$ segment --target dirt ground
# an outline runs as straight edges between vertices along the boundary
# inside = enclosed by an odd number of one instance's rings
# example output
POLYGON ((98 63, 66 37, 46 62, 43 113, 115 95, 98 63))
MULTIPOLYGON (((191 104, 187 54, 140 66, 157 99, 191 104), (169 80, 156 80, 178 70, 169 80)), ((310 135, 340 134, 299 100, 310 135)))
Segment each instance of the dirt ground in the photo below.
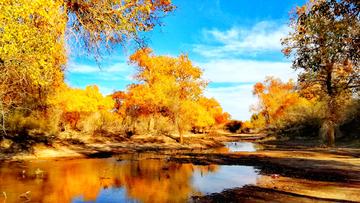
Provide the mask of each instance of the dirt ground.
MULTIPOLYGON (((220 193, 213 194, 202 197, 193 197, 193 202, 302 202, 360 202, 360 150, 353 147, 358 145, 360 141, 349 141, 339 142, 335 148, 326 148, 321 142, 314 140, 262 141, 260 135, 230 135, 231 138, 246 141, 250 141, 262 144, 266 149, 255 152, 245 152, 214 154, 210 156, 205 156, 202 154, 190 155, 198 157, 197 164, 243 165, 253 166, 260 171, 261 176, 256 185, 251 185, 241 188, 226 190, 220 193)), ((182 162, 194 162, 192 157, 188 158, 178 158, 177 161, 182 162)))
POLYGON ((184 143, 183 145, 179 143, 180 137, 177 135, 153 135, 149 134, 145 135, 134 135, 130 137, 126 137, 122 135, 107 134, 99 135, 85 135, 81 133, 71 135, 73 136, 61 135, 56 140, 47 141, 48 138, 28 137, 27 140, 13 141, 19 138, 10 138, 1 140, 0 145, 0 160, 12 161, 33 159, 74 158, 102 157, 114 154, 141 152, 158 152, 162 151, 201 152, 204 150, 211 150, 223 147, 225 142, 227 139, 227 134, 218 133, 200 134, 190 134, 184 135, 184 143))
POLYGON ((192 163, 196 165, 207 165, 211 164, 226 165, 238 165, 253 166, 261 174, 261 178, 257 180, 257 184, 239 188, 229 189, 222 192, 198 197, 193 197, 190 201, 197 202, 360 202, 360 152, 358 148, 360 141, 348 141, 338 142, 336 148, 326 148, 322 143, 315 140, 276 140, 266 139, 260 134, 234 134, 222 132, 208 134, 186 135, 184 145, 179 144, 177 136, 166 136, 136 135, 129 138, 123 138, 116 140, 103 137, 85 141, 78 141, 64 140, 60 142, 54 142, 50 146, 42 144, 36 146, 31 153, 2 153, 0 158, 4 161, 11 161, 29 159, 48 159, 96 157, 106 157, 118 153, 155 152, 169 158, 169 160, 181 163, 192 163), (223 144, 230 141, 236 141, 251 142, 261 144, 262 148, 254 152, 228 152, 223 144))

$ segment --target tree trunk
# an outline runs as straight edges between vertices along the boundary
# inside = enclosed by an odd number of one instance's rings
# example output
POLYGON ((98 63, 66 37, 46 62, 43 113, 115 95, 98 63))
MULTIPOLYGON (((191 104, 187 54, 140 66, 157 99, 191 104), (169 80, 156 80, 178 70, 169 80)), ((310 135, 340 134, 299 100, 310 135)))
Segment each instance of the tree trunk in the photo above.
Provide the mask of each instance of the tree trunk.
POLYGON ((150 116, 148 123, 148 132, 152 133, 151 132, 153 131, 154 127, 154 120, 153 116, 150 115, 149 118, 150 116))
POLYGON ((184 143, 182 129, 179 121, 178 124, 178 129, 180 136, 180 142, 183 146, 184 143))
POLYGON ((332 147, 334 147, 335 143, 335 127, 334 122, 333 122, 330 120, 327 121, 326 121, 322 124, 322 128, 320 132, 321 138, 325 142, 327 146, 332 147))
POLYGON ((331 121, 327 135, 327 142, 329 147, 334 147, 335 145, 335 137, 334 128, 335 128, 332 122, 331 121))
POLYGON ((175 120, 175 126, 179 127, 178 128, 178 130, 180 137, 180 142, 183 146, 184 143, 182 129, 181 124, 181 120, 182 119, 178 118, 173 119, 175 120))
POLYGON ((332 87, 332 77, 334 62, 332 62, 328 67, 327 71, 326 82, 327 93, 330 98, 330 99, 328 102, 330 113, 330 119, 325 123, 327 123, 326 130, 326 141, 328 146, 330 147, 334 147, 335 143, 335 134, 334 130, 335 126, 335 120, 336 104, 336 100, 333 88, 332 87))

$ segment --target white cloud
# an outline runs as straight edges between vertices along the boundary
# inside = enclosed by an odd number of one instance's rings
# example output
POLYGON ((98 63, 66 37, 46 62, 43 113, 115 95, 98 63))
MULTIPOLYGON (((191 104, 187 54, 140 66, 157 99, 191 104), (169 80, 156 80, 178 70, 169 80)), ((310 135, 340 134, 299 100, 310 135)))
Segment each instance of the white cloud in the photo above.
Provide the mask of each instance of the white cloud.
POLYGON ((251 29, 242 27, 236 26, 229 30, 223 31, 217 29, 207 30, 203 30, 202 35, 204 44, 198 44, 194 45, 193 51, 207 57, 220 57, 238 55, 240 54, 255 55, 258 53, 269 51, 280 51, 282 48, 281 44, 280 39, 286 37, 289 32, 289 29, 287 25, 280 25, 277 23, 268 21, 264 21, 254 25, 251 29))
POLYGON ((209 98, 214 97, 220 104, 224 111, 230 113, 233 119, 242 120, 242 121, 249 120, 252 113, 249 112, 249 106, 256 103, 257 99, 253 96, 251 92, 253 88, 253 85, 238 85, 240 86, 233 87, 223 88, 225 87, 217 88, 208 88, 206 92, 205 91, 205 96, 209 98))
POLYGON ((101 69, 95 64, 91 65, 87 65, 81 64, 82 65, 71 64, 69 70, 70 72, 85 73, 105 72, 109 73, 120 72, 129 72, 133 70, 133 67, 128 65, 127 63, 117 63, 113 65, 108 67, 102 67, 101 69))
POLYGON ((265 81, 264 80, 266 76, 273 76, 277 78, 281 78, 285 82, 292 78, 295 79, 297 74, 291 67, 291 63, 273 62, 267 62, 244 60, 240 60, 234 59, 232 60, 213 60, 209 62, 205 63, 197 63, 195 64, 204 70, 204 78, 210 80, 215 83, 253 83, 265 81))
POLYGON ((98 67, 85 65, 73 65, 69 67, 68 71, 72 72, 83 73, 91 73, 100 71, 98 67))
POLYGON ((210 88, 205 92, 205 96, 209 97, 213 97, 218 101, 219 101, 224 110, 232 115, 233 119, 242 120, 249 120, 252 113, 249 112, 249 107, 252 105, 257 103, 257 98, 253 97, 252 90, 255 83, 264 81, 266 76, 273 76, 281 79, 284 83, 290 79, 296 79, 297 74, 294 70, 290 68, 291 63, 249 61, 232 59, 234 60, 214 60, 207 63, 197 63, 196 65, 203 69, 204 69, 204 78, 212 81, 215 87, 219 83, 235 83, 234 85, 241 83, 246 85, 240 85, 233 87, 226 87, 210 88))
POLYGON ((117 63, 115 64, 107 67, 103 67, 101 70, 97 65, 97 64, 88 65, 82 64, 76 65, 78 64, 71 64, 69 69, 68 70, 70 74, 86 74, 87 79, 88 78, 92 78, 97 80, 110 81, 117 81, 121 80, 126 81, 131 80, 131 77, 134 73, 134 67, 130 66, 126 63, 117 63))

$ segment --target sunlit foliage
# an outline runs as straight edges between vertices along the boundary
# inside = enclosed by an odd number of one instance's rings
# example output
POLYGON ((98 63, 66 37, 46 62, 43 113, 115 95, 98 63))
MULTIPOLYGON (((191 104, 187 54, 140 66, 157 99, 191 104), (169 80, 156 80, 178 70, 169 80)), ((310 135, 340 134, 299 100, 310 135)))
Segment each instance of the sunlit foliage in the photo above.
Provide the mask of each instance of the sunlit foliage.
POLYGON ((0 103, 3 111, 11 107, 34 107, 33 104, 37 104, 44 107, 47 93, 52 91, 54 85, 63 81, 63 69, 67 59, 63 40, 66 21, 60 8, 62 3, 58 1, 40 1, 20 0, 18 1, 0 1, 0 94, 0 103))
POLYGON ((214 99, 209 99, 203 96, 203 92, 208 84, 206 80, 202 79, 202 70, 194 66, 185 53, 177 57, 173 57, 169 55, 163 56, 156 56, 150 48, 143 48, 130 56, 130 62, 136 67, 137 73, 133 76, 139 83, 128 85, 126 93, 118 92, 111 95, 121 105, 117 105, 118 113, 126 116, 131 123, 130 126, 134 129, 134 123, 136 119, 140 119, 148 118, 148 131, 151 131, 151 122, 156 122, 160 118, 166 118, 162 121, 167 121, 169 125, 176 126, 180 134, 185 130, 193 128, 198 130, 208 128, 216 124, 225 124, 231 115, 224 113, 219 103, 214 99))
POLYGON ((61 0, 57 1, 53 0, 20 0, 12 1, 0 0, 0 96, 1 124, 6 135, 6 117, 15 109, 40 110, 46 113, 49 107, 47 103, 47 96, 56 93, 63 86, 64 72, 66 68, 68 57, 71 52, 68 45, 70 43, 72 48, 76 47, 76 51, 83 49, 98 60, 106 50, 110 52, 118 44, 125 46, 131 42, 136 48, 146 44, 146 38, 140 34, 151 30, 157 25, 162 25, 161 18, 176 8, 169 0, 121 0, 99 1, 95 0, 85 1, 61 0))
POLYGON ((105 111, 109 111, 113 108, 115 101, 110 97, 103 97, 99 90, 98 85, 93 85, 91 86, 87 86, 85 90, 68 87, 66 87, 58 92, 59 93, 49 98, 49 104, 53 105, 55 108, 59 108, 67 112, 77 111, 80 112, 88 112, 105 111))
POLYGON ((91 113, 99 113, 99 117, 102 114, 107 113, 113 109, 115 102, 110 96, 103 97, 99 90, 98 86, 94 85, 90 86, 87 86, 85 90, 68 87, 64 85, 63 88, 60 88, 57 93, 50 97, 48 103, 52 108, 61 110, 64 124, 68 124, 75 129, 80 118, 85 116, 88 120, 91 113))
POLYGON ((255 83, 253 91, 253 95, 259 97, 259 103, 251 107, 251 110, 258 113, 252 116, 252 121, 256 127, 260 128, 270 124, 275 124, 279 120, 289 118, 287 115, 289 113, 289 109, 297 105, 310 105, 312 101, 305 98, 301 97, 299 93, 294 90, 294 85, 291 79, 288 83, 283 83, 280 79, 276 79, 273 77, 267 77, 263 83, 255 83))

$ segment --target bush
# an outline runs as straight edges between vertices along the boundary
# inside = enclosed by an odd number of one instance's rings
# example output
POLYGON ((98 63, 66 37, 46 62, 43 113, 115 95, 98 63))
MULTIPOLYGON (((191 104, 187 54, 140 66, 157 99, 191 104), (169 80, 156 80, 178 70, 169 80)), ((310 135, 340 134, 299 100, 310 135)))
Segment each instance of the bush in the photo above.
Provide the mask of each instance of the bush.
POLYGON ((7 132, 14 134, 18 134, 23 133, 29 134, 30 132, 37 133, 37 134, 41 133, 49 135, 56 135, 59 131, 58 125, 60 118, 61 113, 57 112, 51 112, 53 113, 51 117, 49 115, 39 111, 23 110, 15 109, 5 120, 5 124, 7 132))
POLYGON ((360 133, 359 135, 360 129, 360 99, 356 99, 358 100, 354 100, 351 104, 347 106, 345 115, 343 117, 342 121, 339 126, 339 130, 342 134, 344 137, 349 138, 356 138, 354 139, 360 138, 360 133))
POLYGON ((242 122, 240 121, 235 120, 231 120, 225 125, 225 129, 233 133, 235 133, 241 128, 242 124, 242 122))

